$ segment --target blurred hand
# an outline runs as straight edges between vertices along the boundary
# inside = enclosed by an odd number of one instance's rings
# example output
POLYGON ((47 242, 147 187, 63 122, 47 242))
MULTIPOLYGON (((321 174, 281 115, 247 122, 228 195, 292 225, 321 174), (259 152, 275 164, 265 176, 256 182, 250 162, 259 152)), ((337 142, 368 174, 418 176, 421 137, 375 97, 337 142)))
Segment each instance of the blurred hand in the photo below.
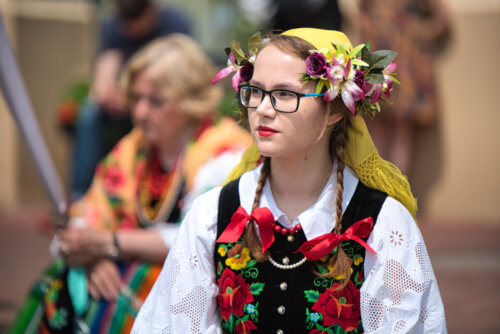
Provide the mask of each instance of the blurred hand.
POLYGON ((122 118, 127 114, 127 110, 124 97, 121 90, 118 85, 117 81, 123 59, 121 52, 117 50, 107 50, 99 56, 96 64, 96 68, 92 85, 92 95, 96 103, 100 105, 105 112, 115 119, 122 118))
POLYGON ((113 244, 111 231, 102 231, 92 228, 70 227, 59 230, 57 233, 59 240, 59 247, 60 253, 65 261, 70 266, 76 266, 88 264, 104 256, 107 256, 113 244))
POLYGON ((121 280, 117 264, 111 260, 103 258, 88 267, 88 281, 89 291, 92 297, 97 300, 102 298, 108 301, 114 301, 119 297, 121 286, 121 280))
POLYGON ((127 114, 127 110, 125 100, 119 87, 117 87, 115 82, 108 82, 108 80, 103 80, 103 82, 96 82, 93 91, 93 97, 98 105, 102 107, 102 110, 110 115, 110 117, 117 119, 122 118, 127 114))

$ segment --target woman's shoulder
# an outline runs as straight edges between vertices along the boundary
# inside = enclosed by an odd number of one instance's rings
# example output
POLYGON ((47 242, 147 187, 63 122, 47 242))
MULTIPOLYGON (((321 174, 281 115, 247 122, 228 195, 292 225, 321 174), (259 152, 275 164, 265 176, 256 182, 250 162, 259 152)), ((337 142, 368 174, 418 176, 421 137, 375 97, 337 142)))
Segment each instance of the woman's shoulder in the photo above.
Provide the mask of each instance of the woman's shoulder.
POLYGON ((387 196, 382 206, 375 226, 379 231, 383 231, 383 233, 393 233, 414 234, 416 233, 420 234, 417 223, 408 210, 403 204, 391 196, 387 196))
POLYGON ((201 194, 195 198, 191 207, 188 213, 192 212, 196 214, 201 214, 203 215, 208 214, 212 215, 217 213, 219 198, 222 186, 218 186, 212 189, 211 189, 206 192, 201 194))
MULTIPOLYGON (((216 124, 203 131, 199 138, 189 146, 186 155, 184 167, 187 185, 188 189, 192 189, 197 175, 201 168, 215 158, 221 158, 223 166, 226 160, 232 160, 232 157, 236 155, 239 157, 242 153, 251 143, 252 139, 249 133, 238 125, 234 120, 227 118, 223 118, 216 124)), ((212 167, 218 166, 213 162, 212 167)), ((226 176, 229 172, 228 169, 226 176)))

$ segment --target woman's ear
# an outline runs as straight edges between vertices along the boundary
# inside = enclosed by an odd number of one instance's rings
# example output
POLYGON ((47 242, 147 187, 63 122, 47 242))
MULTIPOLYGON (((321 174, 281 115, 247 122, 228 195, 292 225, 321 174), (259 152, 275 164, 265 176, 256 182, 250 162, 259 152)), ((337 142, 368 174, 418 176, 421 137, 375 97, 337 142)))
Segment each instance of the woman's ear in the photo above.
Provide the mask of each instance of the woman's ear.
POLYGON ((328 126, 332 126, 337 123, 344 118, 343 113, 336 111, 335 112, 331 112, 329 116, 328 115, 327 124, 328 126))

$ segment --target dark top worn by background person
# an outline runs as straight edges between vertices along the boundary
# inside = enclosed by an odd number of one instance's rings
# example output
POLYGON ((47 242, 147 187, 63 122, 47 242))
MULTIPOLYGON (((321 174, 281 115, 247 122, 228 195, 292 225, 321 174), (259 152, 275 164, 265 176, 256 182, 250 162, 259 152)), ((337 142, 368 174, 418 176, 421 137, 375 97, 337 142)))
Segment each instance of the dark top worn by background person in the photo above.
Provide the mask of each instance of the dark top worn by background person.
POLYGON ((80 110, 75 130, 74 151, 72 160, 71 189, 73 199, 77 199, 85 193, 89 187, 97 164, 109 151, 121 137, 131 130, 130 116, 117 85, 117 79, 123 65, 133 54, 149 42, 156 38, 178 32, 186 34, 190 34, 190 25, 188 20, 180 11, 167 7, 161 7, 155 4, 150 0, 116 0, 116 12, 109 18, 102 22, 100 33, 100 50, 96 60, 94 75, 89 96, 80 110))

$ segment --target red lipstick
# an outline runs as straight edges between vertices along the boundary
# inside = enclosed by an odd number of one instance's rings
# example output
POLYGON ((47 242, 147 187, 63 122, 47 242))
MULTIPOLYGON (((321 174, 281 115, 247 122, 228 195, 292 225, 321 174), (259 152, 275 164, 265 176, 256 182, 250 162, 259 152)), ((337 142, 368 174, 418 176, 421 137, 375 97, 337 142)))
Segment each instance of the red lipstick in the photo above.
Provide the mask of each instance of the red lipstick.
POLYGON ((263 126, 259 126, 257 129, 260 136, 267 137, 271 136, 279 132, 269 127, 263 126))

